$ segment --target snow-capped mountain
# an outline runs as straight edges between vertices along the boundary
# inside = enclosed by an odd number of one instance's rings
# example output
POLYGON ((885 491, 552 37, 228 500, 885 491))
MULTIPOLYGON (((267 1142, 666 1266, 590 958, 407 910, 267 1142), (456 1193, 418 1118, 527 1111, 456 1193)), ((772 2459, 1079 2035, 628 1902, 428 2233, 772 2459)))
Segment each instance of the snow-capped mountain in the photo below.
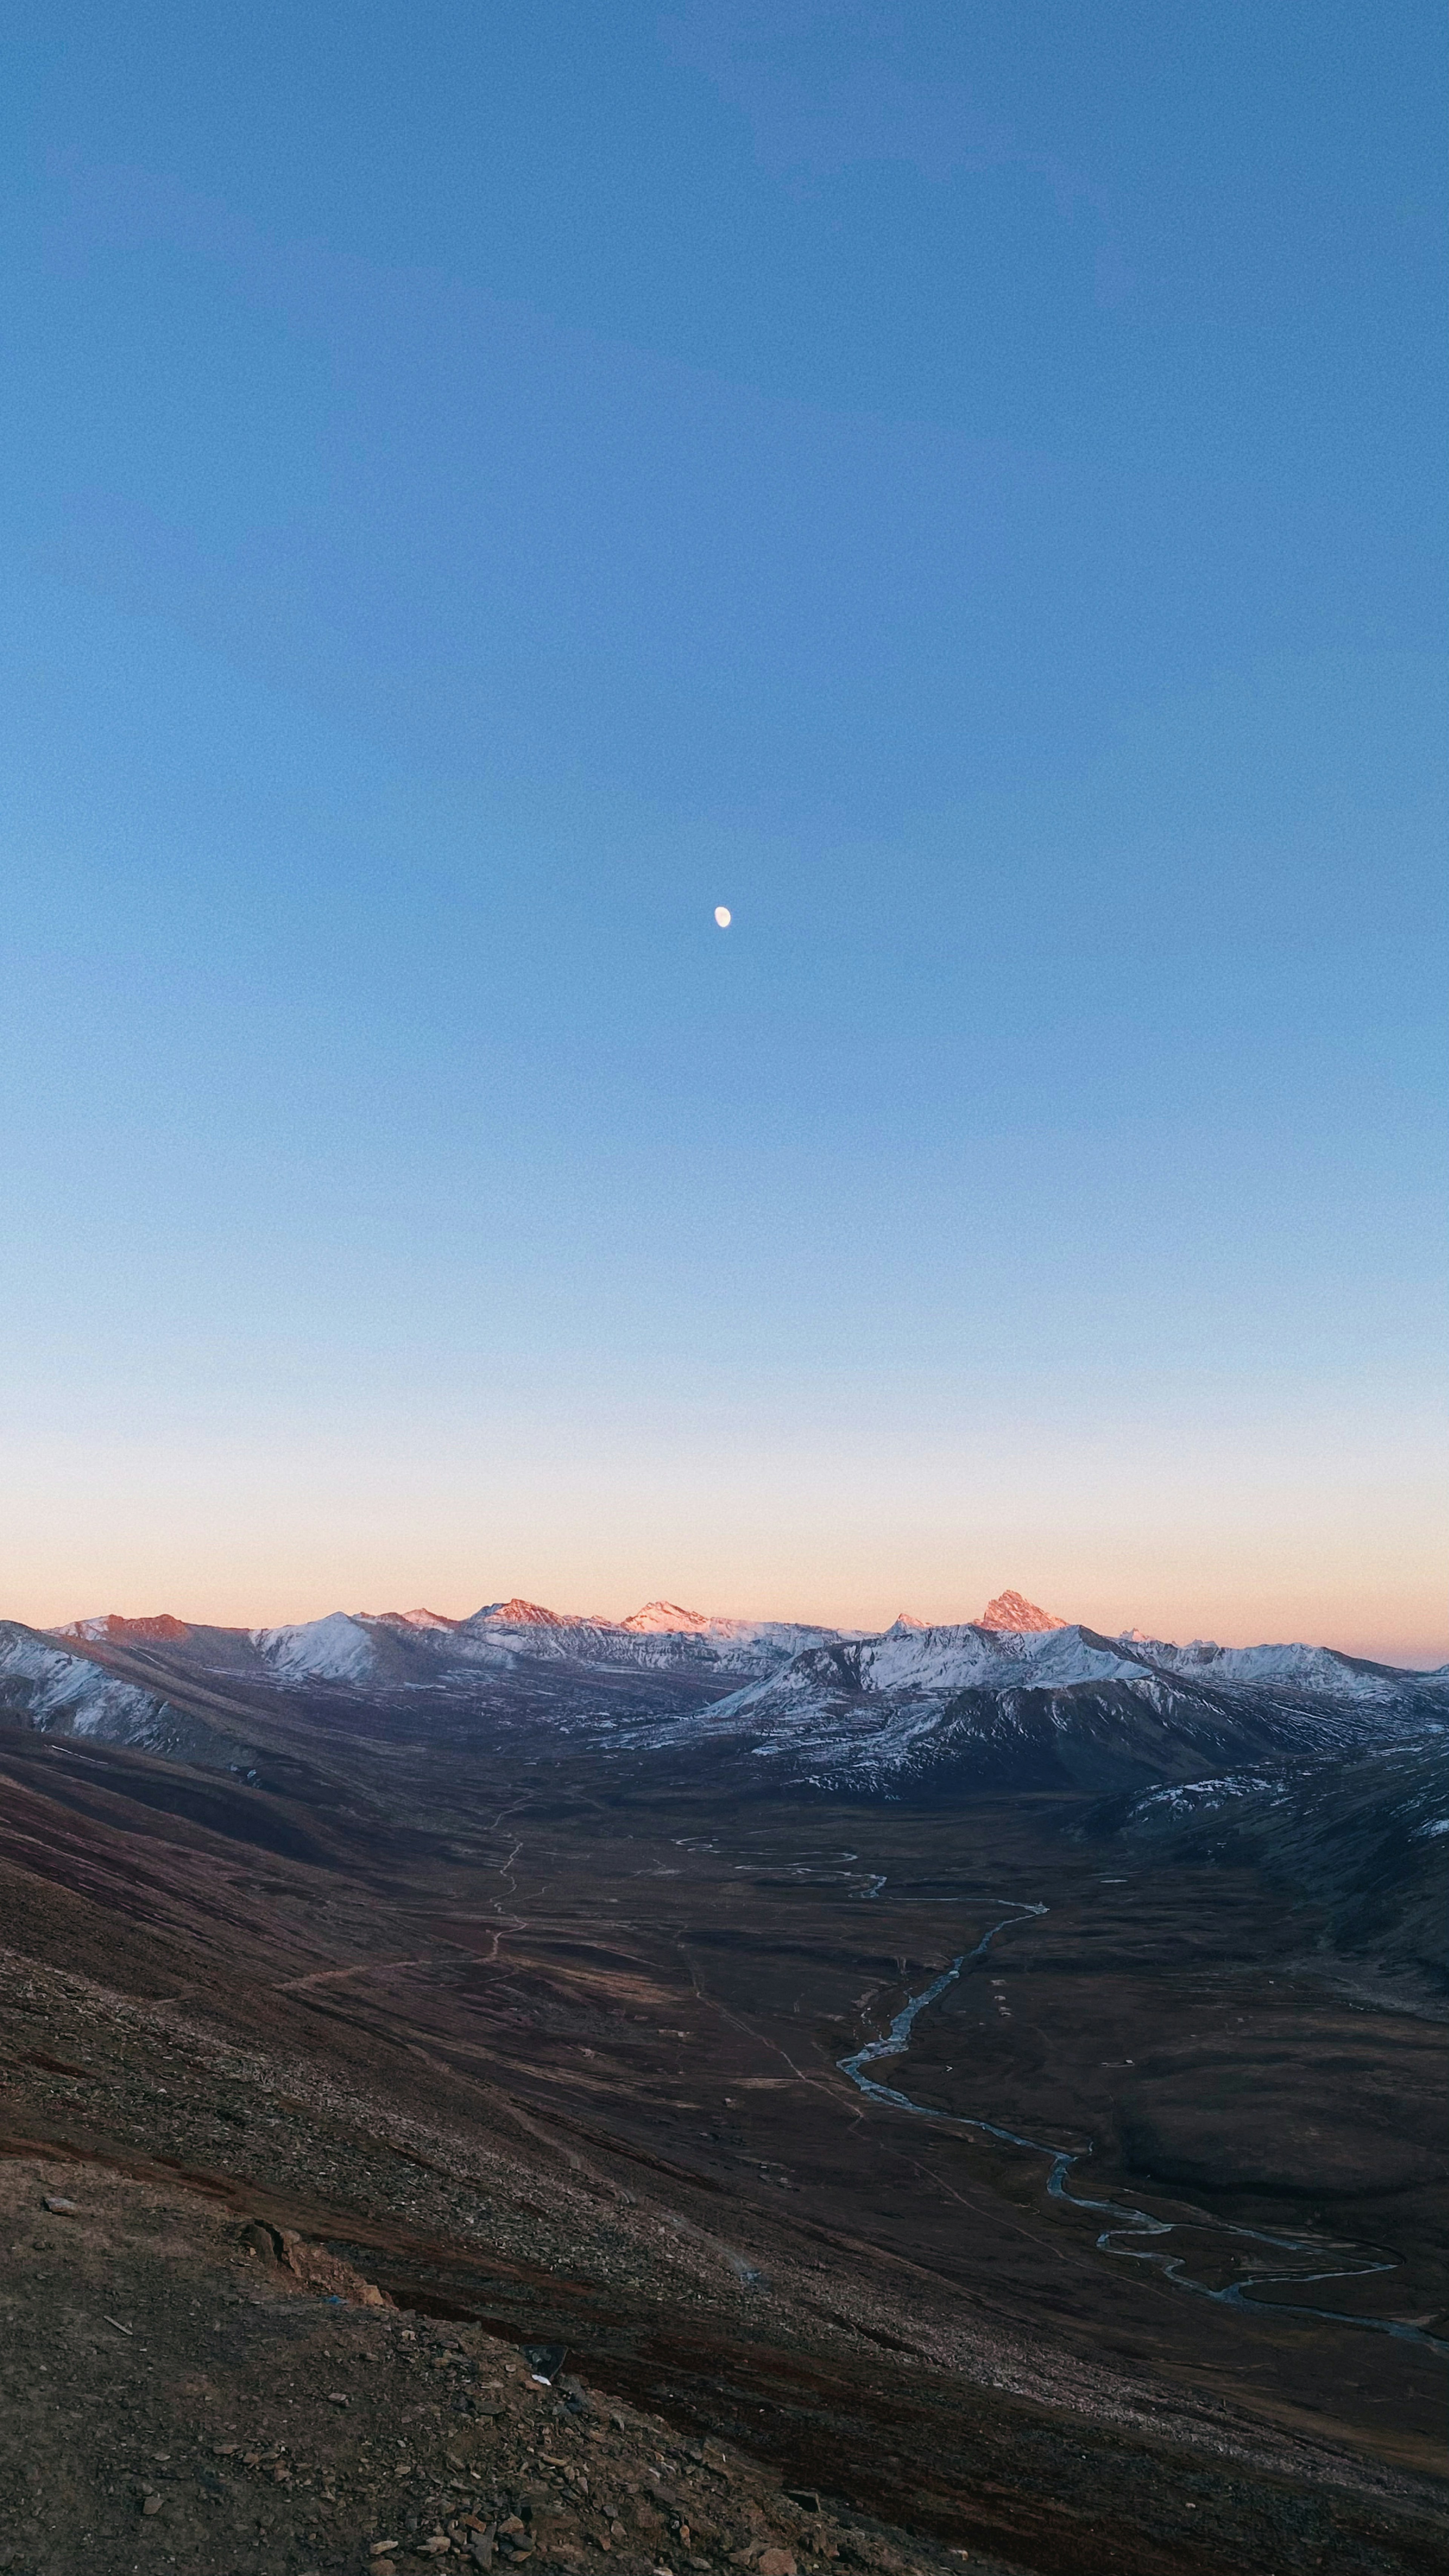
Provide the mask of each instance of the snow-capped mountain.
POLYGON ((32 1693, 47 1690, 45 1723, 87 1722, 90 1709, 147 1743, 166 1693, 221 1680, 302 1708, 425 1729, 429 1707, 451 1724, 558 1723, 614 1748, 746 1761, 751 1775, 897 1795, 933 1784, 1124 1789, 1210 1778, 1417 1737, 1449 1721, 1449 1673, 1412 1674, 1303 1644, 1231 1648, 1100 1634, 1003 1591, 976 1622, 931 1627, 904 1613, 882 1634, 718 1617, 658 1599, 619 1621, 560 1613, 514 1595, 458 1620, 431 1611, 334 1613, 310 1622, 240 1631, 190 1625, 171 1616, 90 1618, 26 1648, 32 1693))
POLYGON ((614 1670, 687 1671, 695 1675, 717 1673, 726 1687, 731 1680, 757 1679, 781 1669, 801 1650, 843 1633, 804 1624, 733 1619, 705 1614, 662 1601, 651 1602, 621 1621, 570 1617, 540 1610, 537 1605, 515 1601, 481 1611, 460 1625, 454 1640, 479 1637, 514 1652, 614 1670))
POLYGON ((130 1618, 114 1613, 78 1619, 49 1633, 86 1642, 177 1641, 185 1638, 190 1632, 187 1624, 168 1614, 130 1618))
POLYGON ((515 1595, 458 1620, 430 1611, 333 1613, 313 1621, 241 1631, 189 1624, 168 1614, 134 1620, 113 1613, 80 1620, 52 1633, 80 1649, 134 1651, 175 1660, 188 1669, 254 1679, 285 1690, 338 1689, 371 1699, 405 1688, 465 1690, 522 1662, 570 1667, 579 1672, 686 1674, 695 1682, 717 1677, 721 1691, 781 1670, 799 1650, 840 1634, 814 1625, 719 1618, 657 1599, 621 1621, 558 1612, 515 1595))
POLYGON ((470 1620, 454 1623, 460 1626, 480 1627, 491 1624, 505 1628, 544 1629, 597 1624, 585 1618, 569 1617, 515 1595, 509 1600, 488 1604, 473 1614, 470 1620))
POLYGON ((660 1633, 676 1634, 708 1632, 716 1623, 708 1615, 661 1600, 653 1600, 623 1620, 620 1625, 631 1633, 645 1634, 660 1633))
POLYGON ((289 1676, 346 1681, 368 1681, 373 1677, 377 1663, 376 1649, 367 1624, 344 1613, 338 1613, 298 1627, 287 1626, 249 1631, 250 1641, 278 1672, 289 1676))
POLYGON ((1134 1641, 1135 1649, 1164 1668, 1226 1686, 1239 1686, 1258 1690, 1299 1689, 1360 1704, 1392 1702, 1408 1677, 1424 1683, 1443 1682, 1445 1671, 1409 1677, 1398 1669, 1349 1657, 1332 1649, 1296 1644, 1267 1644, 1246 1648, 1225 1648, 1209 1641, 1195 1641, 1185 1647, 1149 1640, 1134 1641))
POLYGON ((1105 1637, 1079 1625, 997 1628, 981 1623, 920 1630, 897 1626, 874 1639, 833 1640, 801 1650, 781 1672, 718 1701, 691 1722, 693 1732, 736 1741, 789 1776, 837 1786, 888 1788, 926 1781, 1104 1789, 1136 1780, 1179 1781, 1276 1758, 1301 1759, 1420 1734, 1449 1723, 1449 1676, 1408 1674, 1320 1649, 1284 1646, 1231 1650, 1105 1637))
POLYGON ((121 1735, 126 1741, 145 1742, 160 1725, 162 1704, 152 1695, 118 1679, 88 1657, 67 1650, 50 1638, 14 1622, 0 1623, 0 1707, 40 1727, 55 1726, 75 1735, 121 1735))

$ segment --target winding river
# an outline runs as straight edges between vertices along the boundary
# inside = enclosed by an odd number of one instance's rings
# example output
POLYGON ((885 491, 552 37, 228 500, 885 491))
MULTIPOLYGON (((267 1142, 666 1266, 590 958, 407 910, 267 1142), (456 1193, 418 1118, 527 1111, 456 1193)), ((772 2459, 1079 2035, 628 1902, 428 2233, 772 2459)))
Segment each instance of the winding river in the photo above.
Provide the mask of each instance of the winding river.
POLYGON ((1402 2258, 1305 2234, 1286 2234, 1254 2229, 1202 2215, 1179 2221, 1161 2220, 1142 2208, 1087 2197, 1068 2187, 1073 2168, 1092 2152, 1030 2138, 995 2122, 937 2111, 874 2077, 868 2070, 906 2052, 917 2017, 988 1955, 998 1935, 1048 1912, 1044 1903, 1022 1904, 989 1928, 973 1949, 961 1953, 929 1984, 902 2006, 884 2035, 836 2062, 865 2097, 945 2128, 977 2132, 1047 2159, 1045 2187, 1048 2198, 1115 2222, 1099 2231, 1095 2244, 1104 2253, 1153 2265, 1174 2285, 1228 2307, 1294 2315, 1374 2331, 1448 2355, 1449 2343, 1416 2325, 1341 2312, 1294 2299, 1255 2297, 1253 2293, 1286 2283, 1306 2285, 1397 2270, 1402 2258), (1164 2241, 1185 2233, 1203 2234, 1264 2250, 1259 2265, 1241 2279, 1216 2287, 1191 2275, 1186 2257, 1164 2241), (1323 2269, 1303 2268, 1319 2260, 1323 2269))

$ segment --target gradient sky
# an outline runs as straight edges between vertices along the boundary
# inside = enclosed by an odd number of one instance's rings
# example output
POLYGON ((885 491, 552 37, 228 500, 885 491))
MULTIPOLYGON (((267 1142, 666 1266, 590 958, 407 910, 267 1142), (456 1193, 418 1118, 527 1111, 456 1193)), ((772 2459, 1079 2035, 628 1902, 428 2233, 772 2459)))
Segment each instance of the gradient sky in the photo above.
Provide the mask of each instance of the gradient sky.
POLYGON ((1439 0, 1152 0, 614 5, 83 6, 16 11, 1 115, 6 339, 0 600, 3 1612, 41 1622, 114 1607, 247 1622, 525 1594, 619 1613, 657 1592, 704 1608, 860 1621, 973 1615, 1005 1583, 1096 1624, 1236 1641, 1301 1634, 1417 1662, 1449 1655, 1443 1494, 1444 254, 1439 0))

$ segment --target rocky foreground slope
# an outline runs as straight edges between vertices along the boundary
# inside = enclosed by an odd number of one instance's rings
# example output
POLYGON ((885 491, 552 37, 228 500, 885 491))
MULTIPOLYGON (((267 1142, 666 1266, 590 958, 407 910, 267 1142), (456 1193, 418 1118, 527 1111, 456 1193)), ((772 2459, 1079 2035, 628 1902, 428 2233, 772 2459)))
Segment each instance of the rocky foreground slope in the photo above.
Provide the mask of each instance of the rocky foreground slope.
POLYGON ((399 2565, 623 2571, 623 2576, 947 2575, 965 2563, 989 2576, 1031 2568, 1057 2576, 1224 2576, 1248 2562, 1299 2576, 1333 2563, 1373 2576, 1429 2576, 1443 2535, 1431 2481, 1336 2454, 1304 2425, 1279 2432, 1228 2408, 1035 2356, 1029 2396, 1007 2393, 1023 2367, 1010 2335, 982 2333, 972 2406, 962 2412, 957 2371, 812 2290, 809 2267, 771 2275, 766 2346, 751 2345, 749 2284, 722 2294, 710 2240, 668 2222, 668 2187, 624 2194, 547 2153, 533 2166, 346 2082, 231 2041, 183 2013, 0 1952, 0 2041, 7 2121, 0 2147, 0 2414, 0 2564, 18 2576, 126 2576, 181 2567, 199 2576, 344 2576, 399 2565), (659 2327, 576 2369, 558 2326, 581 2275, 610 2268, 608 2239, 659 2327), (218 2116, 285 2130, 260 2162, 212 2145, 218 2116), (855 2411, 867 2386, 896 2446, 883 2460, 860 2445, 855 2411), (480 2186, 487 2184, 488 2243, 469 2247, 480 2186), (489 2297, 512 2312, 503 2332, 477 2320, 489 2297))
POLYGON ((141 2568, 348 2570, 437 2563, 481 2568, 610 2566, 633 2576, 735 2565, 765 2576, 822 2576, 835 2566, 897 2576, 960 2565, 963 2553, 795 2487, 732 2445, 699 2441, 568 2373, 558 2346, 529 2355, 480 2328, 398 2309, 353 2268, 293 2231, 234 2221, 195 2189, 39 2154, 0 2164, 0 2224, 7 2238, 5 2440, 0 2449, 0 2564, 44 2576, 115 2576, 141 2568))

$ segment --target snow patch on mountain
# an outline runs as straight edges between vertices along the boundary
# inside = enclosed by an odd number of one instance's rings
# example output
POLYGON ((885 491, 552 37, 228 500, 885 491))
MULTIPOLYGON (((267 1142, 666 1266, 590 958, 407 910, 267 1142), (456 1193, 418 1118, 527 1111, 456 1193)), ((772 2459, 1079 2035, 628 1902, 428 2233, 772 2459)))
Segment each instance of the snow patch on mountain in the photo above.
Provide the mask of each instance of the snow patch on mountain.
POLYGON ((1206 1811, 1210 1812, 1244 1798, 1266 1795, 1282 1796, 1282 1787, 1262 1774, 1250 1772, 1169 1784, 1151 1790, 1135 1802, 1128 1813, 1127 1825, 1164 1820, 1176 1821, 1206 1811))

